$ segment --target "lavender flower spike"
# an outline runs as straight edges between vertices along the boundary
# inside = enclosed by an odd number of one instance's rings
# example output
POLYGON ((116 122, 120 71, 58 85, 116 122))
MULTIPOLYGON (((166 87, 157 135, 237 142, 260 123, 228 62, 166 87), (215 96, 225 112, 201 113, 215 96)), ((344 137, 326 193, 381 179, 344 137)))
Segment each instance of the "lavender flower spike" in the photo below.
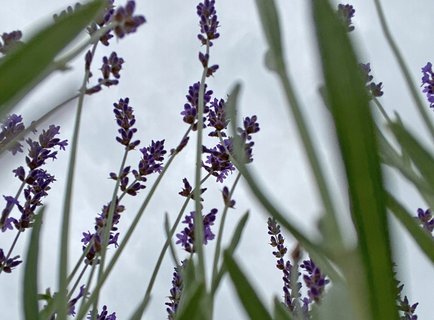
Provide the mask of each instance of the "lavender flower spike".
MULTIPOLYGON (((6 118, 4 122, 0 124, 0 148, 1 148, 9 144, 18 134, 22 132, 26 128, 22 122, 22 116, 15 114, 11 114, 6 118)), ((9 146, 8 150, 14 155, 18 152, 22 152, 22 144, 17 141, 10 146, 9 146)))
POLYGON ((169 298, 170 302, 166 302, 165 305, 167 306, 166 310, 168 314, 168 320, 174 320, 175 318, 178 307, 180 301, 183 288, 183 283, 182 272, 185 266, 186 260, 184 260, 179 267, 175 267, 174 269, 172 283, 172 287, 170 290, 170 294, 169 298))
POLYGON ((350 32, 354 30, 354 26, 352 24, 352 18, 354 17, 355 11, 355 10, 352 5, 346 4, 347 5, 340 4, 339 3, 337 13, 338 11, 338 15, 341 19, 346 27, 348 32, 350 32))
POLYGON ((311 259, 305 261, 299 266, 308 272, 302 277, 305 283, 308 288, 308 295, 311 301, 320 302, 321 297, 326 285, 330 282, 317 266, 314 263, 311 259))
POLYGON ((419 207, 417 211, 418 213, 417 220, 418 218, 419 222, 423 228, 424 229, 434 237, 433 230, 434 232, 434 217, 430 209, 424 210, 420 208, 419 207))
MULTIPOLYGON (((176 244, 181 244, 187 252, 191 253, 195 252, 194 243, 194 220, 195 212, 193 211, 186 215, 183 223, 188 225, 179 233, 175 236, 179 239, 176 242, 176 244)), ((203 224, 204 236, 203 243, 206 244, 211 240, 213 240, 215 237, 214 233, 211 230, 211 226, 215 223, 216 215, 218 210, 214 208, 207 215, 203 216, 203 224)))
MULTIPOLYGON (((117 319, 116 314, 115 312, 109 315, 108 312, 107 306, 105 305, 104 305, 101 313, 96 315, 96 320, 115 320, 117 319)), ((93 319, 92 317, 92 313, 90 312, 87 318, 88 320, 93 319)))
POLYGON ((425 93, 428 101, 430 104, 430 108, 434 108, 434 74, 432 68, 432 64, 433 63, 429 62, 422 68, 423 77, 422 78, 423 93, 425 93))

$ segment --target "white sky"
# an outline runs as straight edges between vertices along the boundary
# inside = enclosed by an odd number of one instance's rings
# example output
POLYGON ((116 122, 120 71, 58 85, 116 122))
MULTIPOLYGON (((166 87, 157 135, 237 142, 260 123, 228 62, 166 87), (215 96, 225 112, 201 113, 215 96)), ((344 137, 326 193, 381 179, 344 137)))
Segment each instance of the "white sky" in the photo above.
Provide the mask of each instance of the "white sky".
MULTIPOLYGON (((138 136, 146 146, 152 139, 166 139, 166 148, 173 148, 187 128, 180 115, 188 87, 199 79, 202 69, 197 57, 200 45, 197 39, 198 23, 195 7, 198 1, 137 1, 137 12, 144 14, 148 21, 137 33, 119 41, 112 41, 111 47, 98 47, 98 57, 115 51, 126 60, 119 85, 86 99, 86 107, 83 117, 71 231, 71 261, 81 253, 81 232, 93 229, 94 218, 111 196, 113 184, 107 177, 109 172, 118 170, 122 149, 114 140, 117 129, 113 120, 112 103, 127 96, 136 112, 138 136)), ((224 98, 236 81, 242 81, 241 112, 244 116, 257 115, 262 129, 255 137, 254 167, 266 191, 292 219, 313 236, 316 232, 314 223, 321 210, 294 124, 290 119, 277 79, 264 68, 263 57, 266 48, 253 0, 226 1, 217 0, 221 39, 216 40, 211 52, 211 62, 221 65, 215 76, 207 82, 217 98, 224 98)), ((173 167, 163 181, 142 222, 104 289, 101 300, 122 319, 130 315, 146 288, 149 276, 164 241, 163 217, 167 211, 173 221, 183 200, 177 193, 181 190, 183 176, 193 182, 194 142, 192 138, 189 148, 177 158, 173 167)), ((317 93, 322 80, 314 51, 311 20, 309 16, 308 0, 278 1, 289 68, 310 125, 334 186, 341 210, 345 210, 345 190, 339 187, 339 163, 334 154, 332 142, 333 132, 328 117, 317 93)), ((381 100, 388 112, 398 111, 405 122, 416 130, 421 126, 396 64, 381 32, 372 1, 351 1, 356 9, 354 39, 358 41, 363 62, 371 62, 375 82, 383 81, 385 93, 381 100)), ((247 209, 252 212, 237 255, 259 292, 270 301, 273 295, 281 295, 281 273, 277 270, 267 234, 266 216, 242 184, 236 193, 237 209, 228 215, 226 234, 230 235, 235 224, 247 209)), ((434 2, 427 0, 412 1, 382 1, 391 28, 418 84, 421 77, 420 68, 433 59, 434 45, 432 39, 434 2)), ((398 263, 406 291, 412 301, 421 302, 417 308, 420 319, 429 319, 434 281, 432 265, 421 255, 402 229, 397 229, 397 248, 404 254, 398 263)), ((60 173, 66 169, 69 153, 61 153, 52 167, 58 180, 47 199, 49 204, 43 231, 42 247, 43 257, 40 266, 40 292, 49 287, 55 290, 61 203, 65 177, 60 173)), ((66 0, 50 1, 33 1, 15 0, 2 6, 0 33, 21 29, 26 39, 39 23, 72 3, 66 0)), ((64 99, 80 86, 83 70, 81 57, 70 72, 53 75, 19 105, 27 123, 34 110, 47 109, 64 99)), ((21 266, 11 275, 1 275, 0 306, 4 319, 15 319, 21 308, 21 266)), ((171 286, 172 260, 166 257, 158 278, 146 319, 162 319, 166 317, 164 302, 171 286)), ((215 309, 215 319, 245 319, 232 292, 227 283, 221 288, 215 309)), ((414 190, 405 186, 401 178, 388 177, 391 186, 412 211, 424 206, 414 190)), ((205 210, 222 206, 220 192, 223 186, 210 181, 205 197, 205 210)), ((126 202, 127 210, 120 222, 121 237, 147 190, 139 196, 126 202)), ((49 122, 62 125, 61 133, 71 135, 72 112, 67 112, 60 118, 49 122)), ((18 184, 2 167, 2 180, 12 178, 3 184, 1 194, 13 194, 18 184)), ((22 163, 16 158, 5 164, 9 171, 22 163)), ((0 247, 7 248, 11 240, 1 236, 0 247)), ((95 79, 98 75, 99 58, 94 66, 95 79)), ((214 249, 212 242, 207 248, 211 259, 214 249)), ((23 242, 15 253, 22 254, 23 242)), ((421 128, 415 133, 424 136, 421 128)))

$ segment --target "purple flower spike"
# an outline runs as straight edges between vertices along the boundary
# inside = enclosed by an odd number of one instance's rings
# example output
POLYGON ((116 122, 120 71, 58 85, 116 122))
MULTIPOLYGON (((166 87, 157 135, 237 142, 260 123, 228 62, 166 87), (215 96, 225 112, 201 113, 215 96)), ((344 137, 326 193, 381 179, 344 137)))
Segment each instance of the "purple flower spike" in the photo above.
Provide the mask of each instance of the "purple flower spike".
POLYGON ((68 304, 68 315, 70 315, 75 316, 76 314, 75 310, 75 306, 79 299, 83 297, 85 290, 85 285, 82 285, 80 288, 80 290, 77 296, 69 301, 68 304))
POLYGON ((137 129, 132 127, 136 121, 133 112, 133 108, 129 106, 129 97, 124 99, 120 99, 118 103, 113 103, 114 107, 113 111, 115 115, 117 124, 121 128, 118 130, 119 136, 115 138, 119 143, 125 146, 128 150, 132 150, 140 144, 140 140, 131 141, 134 135, 137 131, 137 129))
POLYGON ((352 24, 352 18, 354 17, 355 11, 355 10, 352 5, 346 4, 347 5, 339 4, 338 7, 338 15, 341 19, 346 27, 348 32, 350 32, 354 30, 354 26, 352 24))
POLYGON ((432 213, 430 209, 424 210, 420 208, 418 208, 417 213, 418 211, 418 215, 417 218, 422 227, 434 237, 433 231, 434 229, 434 218, 432 213))
MULTIPOLYGON (((191 253, 195 252, 194 243, 195 238, 194 237, 194 221, 195 213, 193 210, 190 214, 186 215, 183 223, 187 225, 181 232, 176 235, 177 239, 176 244, 181 244, 187 252, 191 253)), ((214 208, 207 215, 203 216, 203 224, 204 236, 203 243, 206 244, 211 240, 213 240, 215 236, 211 230, 211 226, 215 223, 216 215, 218 210, 214 208)))
POLYGON ((434 75, 431 62, 428 62, 422 69, 423 76, 422 79, 423 93, 425 93, 431 108, 434 108, 434 75))
MULTIPOLYGON (((183 115, 183 121, 189 124, 194 124, 194 127, 198 125, 194 122, 197 120, 197 115, 199 96, 200 86, 200 82, 196 82, 191 86, 189 88, 188 94, 186 97, 188 102, 184 106, 184 110, 179 114, 183 115)), ((207 86, 205 83, 204 90, 204 114, 207 114, 209 112, 209 108, 208 104, 214 91, 210 90, 207 91, 207 86)), ((205 128, 205 122, 204 125, 205 128)))
POLYGON ((145 23, 146 21, 145 17, 141 15, 133 15, 135 10, 135 1, 128 1, 125 7, 121 6, 118 7, 113 15, 112 19, 120 24, 114 28, 114 32, 118 38, 123 38, 127 34, 136 32, 137 28, 141 25, 145 23))
POLYGON ((119 82, 120 75, 119 73, 122 68, 122 64, 124 63, 124 59, 117 56, 116 52, 112 52, 109 57, 103 57, 103 64, 101 70, 103 78, 98 79, 99 85, 103 85, 109 87, 112 85, 117 85, 119 82), (113 75, 114 79, 111 78, 113 75))
MULTIPOLYGON (((109 315, 108 312, 107 306, 105 305, 104 304, 101 314, 97 314, 96 320, 115 320, 117 319, 116 314, 115 312, 109 315)), ((92 319, 92 313, 90 312, 87 318, 88 320, 92 319)))
POLYGON ((374 79, 372 75, 370 75, 371 70, 370 63, 365 64, 361 63, 360 65, 359 63, 366 85, 367 91, 370 93, 371 97, 379 97, 383 95, 382 86, 382 82, 377 83, 373 82, 370 82, 374 79))
POLYGON ((218 136, 219 131, 222 137, 226 137, 226 134, 222 130, 226 129, 229 122, 226 115, 225 101, 222 99, 219 100, 215 98, 210 104, 208 116, 208 122, 209 120, 208 126, 213 127, 215 130, 208 135, 211 136, 218 136))
POLYGON ((12 258, 6 259, 6 257, 2 249, 0 249, 0 270, 1 270, 7 273, 11 273, 13 268, 17 266, 23 262, 20 260, 18 260, 20 256, 16 256, 12 258))
POLYGON ((226 139, 223 141, 223 145, 219 143, 214 148, 210 149, 203 147, 203 154, 209 154, 205 163, 202 163, 203 168, 209 172, 217 178, 217 182, 223 182, 226 177, 233 171, 235 170, 235 166, 231 163, 229 153, 232 153, 233 150, 232 139, 226 139))
POLYGON ((0 42, 0 53, 4 54, 5 55, 9 52, 14 48, 18 46, 24 44, 20 41, 22 36, 22 32, 18 30, 7 33, 3 33, 1 36, 2 42, 0 42))
POLYGON ((169 298, 170 302, 166 302, 165 305, 167 306, 166 310, 168 314, 168 320, 174 320, 176 315, 177 309, 180 301, 183 288, 183 283, 182 272, 185 267, 186 260, 184 260, 179 267, 175 267, 174 270, 172 282, 172 287, 170 290, 170 294, 169 298))
MULTIPOLYGON (((10 114, 0 126, 1 131, 0 132, 0 148, 2 148, 10 143, 18 134, 22 132, 26 128, 22 122, 22 116, 14 114, 10 114)), ((14 156, 18 152, 23 152, 22 145, 17 140, 7 148, 14 156)))
POLYGON ((204 46, 208 42, 210 47, 213 45, 212 40, 219 38, 219 34, 216 29, 219 27, 219 23, 217 19, 217 13, 215 9, 215 0, 204 0, 203 2, 198 4, 196 10, 197 8, 197 14, 200 19, 200 34, 198 34, 198 38, 204 46))
POLYGON ((299 266, 304 269, 308 272, 302 277, 308 289, 308 295, 311 301, 320 302, 323 293, 326 285, 330 282, 317 266, 314 263, 311 259, 303 261, 304 262, 299 266))

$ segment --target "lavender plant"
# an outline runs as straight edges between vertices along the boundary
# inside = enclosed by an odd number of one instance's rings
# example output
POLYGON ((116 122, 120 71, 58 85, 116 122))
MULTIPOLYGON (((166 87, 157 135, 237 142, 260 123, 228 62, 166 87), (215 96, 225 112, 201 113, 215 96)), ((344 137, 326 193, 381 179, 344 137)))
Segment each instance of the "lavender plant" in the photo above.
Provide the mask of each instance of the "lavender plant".
MULTIPOLYGON (((355 6, 347 4, 330 5, 329 1, 315 0, 310 2, 320 65, 315 76, 323 81, 322 96, 336 141, 335 154, 340 160, 343 189, 348 190, 343 209, 329 179, 314 130, 308 124, 304 93, 299 95, 288 71, 293 59, 285 53, 280 20, 286 11, 278 11, 274 1, 255 1, 269 50, 266 56, 267 66, 277 77, 311 169, 321 214, 313 234, 307 233, 275 198, 282 186, 276 181, 262 183, 252 171, 261 166, 253 161, 253 149, 260 156, 261 137, 253 143, 253 135, 261 130, 265 134, 278 125, 268 126, 261 115, 275 117, 275 110, 266 105, 267 111, 240 118, 238 103, 241 85, 237 84, 223 96, 219 96, 218 77, 229 73, 226 65, 213 63, 226 47, 226 27, 230 20, 219 9, 224 3, 213 0, 201 0, 195 8, 199 26, 197 68, 201 75, 188 88, 185 105, 169 110, 184 121, 184 133, 175 139, 163 128, 168 119, 161 115, 160 99, 153 100, 159 132, 150 132, 154 120, 144 120, 142 102, 129 90, 139 83, 144 92, 149 90, 141 74, 134 85, 122 83, 134 70, 122 39, 137 32, 147 20, 136 12, 136 1, 95 0, 87 4, 74 4, 54 15, 54 22, 27 40, 19 30, 2 33, 0 46, 0 156, 16 159, 25 152, 25 164, 12 171, 21 184, 15 195, 3 194, 4 203, 0 218, 1 235, 17 232, 9 245, 2 239, 0 251, 0 276, 4 279, 23 273, 23 315, 25 319, 82 319, 113 320, 130 314, 129 319, 153 318, 150 299, 158 295, 157 285, 166 288, 166 299, 154 302, 169 319, 207 319, 238 316, 228 308, 219 311, 223 280, 228 280, 249 319, 418 319, 422 303, 413 303, 394 268, 397 254, 392 246, 391 220, 396 218, 430 262, 434 262, 433 215, 434 176, 431 171, 434 158, 428 147, 410 131, 411 125, 392 112, 381 98, 388 97, 392 85, 386 80, 374 82, 370 62, 362 64, 349 39, 359 32, 355 6), (117 132, 100 134, 98 145, 109 139, 117 142, 118 149, 104 147, 99 159, 113 158, 123 151, 118 168, 106 172, 113 191, 101 189, 105 199, 90 212, 85 206, 76 209, 78 187, 81 183, 92 184, 92 191, 104 184, 77 174, 79 142, 90 138, 81 136, 82 120, 92 117, 88 108, 96 94, 102 99, 108 95, 121 95, 114 99, 113 111, 117 132), (229 224, 244 205, 243 192, 239 192, 241 180, 250 188, 249 208, 255 218, 265 212, 276 267, 281 273, 282 289, 271 310, 263 292, 259 296, 252 282, 252 271, 260 259, 248 262, 249 251, 235 251, 242 241, 247 244, 260 237, 245 230, 249 211, 233 226, 229 224), (82 79, 76 93, 24 125, 24 115, 18 114, 22 99, 51 73, 64 72, 72 68, 82 71, 82 79), (58 251, 57 283, 42 292, 38 281, 56 270, 43 268, 44 277, 39 278, 40 242, 41 227, 52 219, 50 211, 44 212, 45 204, 56 200, 50 192, 53 182, 65 184, 58 243, 50 243, 50 251, 58 251), (126 282, 129 278, 118 267, 121 257, 136 265, 124 252, 147 261, 136 268, 147 277, 142 297, 131 289, 108 290, 108 281, 126 282), (405 178, 417 191, 423 201, 418 209, 408 210, 400 203, 405 200, 384 182, 384 165, 405 178), (154 268, 148 268, 160 238, 155 237, 156 226, 148 216, 161 217, 151 203, 156 202, 171 209, 179 200, 183 200, 173 221, 169 211, 159 233, 166 234, 154 268), (76 105, 71 138, 60 138, 60 125, 51 125, 41 131, 47 120, 74 101, 76 105), (70 157, 66 174, 51 174, 46 163, 56 159, 60 149, 70 157), (70 226, 78 216, 87 219, 87 225, 81 226, 81 239, 71 242, 75 229, 70 226), (181 185, 179 195, 169 194, 161 187, 166 180, 172 185, 181 185), (118 311, 113 305, 123 296, 130 300, 118 311), (157 278, 167 267, 174 270, 170 278, 157 278), (27 250, 21 250, 27 228, 30 232, 27 250), (189 165, 176 166, 181 152, 189 165), (289 253, 290 236, 296 240, 295 248, 289 253), (170 252, 173 264, 165 264, 164 257, 170 252), (351 242, 345 234, 347 229, 354 231, 351 242), (144 242, 144 253, 137 250, 138 242, 144 242), (98 56, 102 56, 102 65, 95 66, 98 56), (72 60, 78 56, 81 66, 72 60), (374 117, 379 110, 382 120, 374 117)), ((434 138, 434 128, 428 111, 433 105, 433 71, 430 61, 422 69, 422 89, 418 90, 390 33, 379 0, 374 0, 382 28, 396 58, 430 139, 434 138), (420 99, 421 90, 427 101, 420 99)), ((267 154, 266 168, 284 172, 287 163, 274 164, 279 155, 267 154)), ((285 143, 273 138, 268 143, 283 152, 285 143)), ((175 48, 170 48, 171 65, 177 66, 175 48)), ((134 274, 134 285, 141 285, 141 275, 134 274)), ((150 22, 167 18, 153 16, 150 22)), ((100 108, 101 119, 108 112, 100 108)))

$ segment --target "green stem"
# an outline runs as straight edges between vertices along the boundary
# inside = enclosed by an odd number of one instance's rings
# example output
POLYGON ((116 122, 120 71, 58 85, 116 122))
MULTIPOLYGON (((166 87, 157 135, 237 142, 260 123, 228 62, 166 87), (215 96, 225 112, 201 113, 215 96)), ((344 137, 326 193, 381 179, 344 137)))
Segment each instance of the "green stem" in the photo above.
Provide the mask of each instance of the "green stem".
POLYGON ((434 139, 434 127, 432 122, 428 115, 425 105, 420 97, 418 88, 414 84, 408 67, 395 41, 394 40, 387 24, 385 16, 379 0, 374 0, 375 5, 382 29, 386 39, 397 61, 406 82, 408 88, 414 101, 417 108, 422 119, 432 138, 434 139))

